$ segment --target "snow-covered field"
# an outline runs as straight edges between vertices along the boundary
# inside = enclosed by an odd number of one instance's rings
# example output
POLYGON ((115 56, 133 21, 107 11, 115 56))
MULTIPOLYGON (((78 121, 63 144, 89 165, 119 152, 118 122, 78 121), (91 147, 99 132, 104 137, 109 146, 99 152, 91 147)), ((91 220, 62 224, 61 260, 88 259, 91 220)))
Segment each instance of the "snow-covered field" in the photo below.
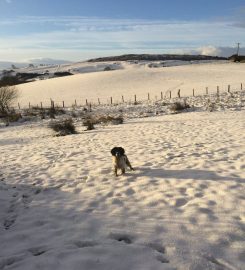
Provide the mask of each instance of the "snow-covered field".
MULTIPOLYGON (((103 72, 99 72, 83 73, 71 76, 40 81, 19 85, 21 95, 19 102, 21 107, 28 107, 30 101, 32 106, 40 105, 40 101, 45 105, 50 105, 50 99, 54 100, 57 105, 62 106, 62 101, 64 101, 66 106, 70 106, 75 103, 84 105, 86 101, 98 104, 98 97, 101 103, 109 103, 112 96, 114 102, 121 102, 123 95, 125 101, 133 101, 136 94, 138 100, 146 100, 149 92, 151 100, 155 100, 160 98, 161 94, 169 96, 169 91, 172 91, 172 97, 176 97, 178 89, 181 89, 181 96, 187 96, 192 95, 194 88, 196 95, 202 95, 206 93, 206 87, 209 87, 209 93, 215 93, 218 85, 221 93, 227 90, 229 84, 232 90, 240 90, 241 82, 245 87, 245 64, 213 62, 215 63, 197 64, 156 68, 149 68, 147 64, 140 64, 120 63, 123 69, 103 72)), ((103 64, 87 63, 88 67, 94 64, 94 68, 103 64)), ((77 69, 86 68, 85 64, 81 66, 77 64, 77 69)))
MULTIPOLYGON (((220 106, 220 111, 211 112, 203 110, 143 118, 127 117, 124 124, 118 125, 97 126, 95 130, 85 131, 81 121, 75 121, 79 134, 62 137, 54 137, 52 131, 47 127, 49 120, 23 123, 0 128, 0 221, 0 269, 47 269, 140 270, 175 269, 182 270, 231 269, 241 270, 245 268, 245 132, 244 94, 235 94, 230 98, 226 96, 231 105, 220 106), (135 170, 126 172, 125 176, 113 177, 110 149, 115 146, 123 146, 135 170)), ((165 74, 166 85, 174 80, 176 84, 183 82, 182 86, 201 85, 222 83, 227 84, 242 82, 245 71, 240 64, 211 64, 153 69, 135 67, 116 71, 86 74, 32 83, 21 86, 23 102, 33 98, 45 97, 45 88, 58 97, 74 97, 78 90, 79 81, 90 87, 86 93, 92 99, 95 95, 94 91, 101 86, 103 97, 116 93, 115 86, 119 89, 127 89, 129 95, 138 94, 144 96, 148 81, 152 82, 152 91, 160 91, 156 87, 161 77, 163 84, 165 74), (69 85, 74 91, 65 92, 69 85), (35 95, 31 96, 30 91, 34 91, 35 95)), ((194 105, 200 103, 200 96, 192 100, 194 105)))

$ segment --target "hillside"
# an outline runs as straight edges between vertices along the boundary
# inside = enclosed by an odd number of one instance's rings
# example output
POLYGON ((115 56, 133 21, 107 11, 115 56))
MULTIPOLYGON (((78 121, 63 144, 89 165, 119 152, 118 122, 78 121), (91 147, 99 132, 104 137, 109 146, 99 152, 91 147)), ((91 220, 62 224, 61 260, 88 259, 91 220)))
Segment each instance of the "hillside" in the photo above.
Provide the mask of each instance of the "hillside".
POLYGON ((117 56, 103 57, 87 60, 90 62, 95 62, 116 61, 161 61, 174 60, 187 61, 208 60, 227 60, 227 58, 223 57, 214 56, 198 55, 189 55, 183 54, 185 55, 169 54, 129 54, 125 55, 117 56))
MULTIPOLYGON (((56 104, 61 106, 63 101, 70 106, 74 103, 75 99, 79 105, 84 105, 86 101, 98 104, 98 97, 103 104, 110 102, 111 96, 114 102, 120 102, 124 96, 125 101, 132 101, 137 94, 137 100, 146 100, 149 92, 152 100, 159 99, 161 93, 168 95, 171 90, 173 97, 177 96, 178 89, 181 89, 181 96, 192 95, 193 87, 198 95, 204 94, 208 86, 210 93, 215 92, 218 85, 221 91, 227 91, 228 85, 231 85, 232 90, 236 90, 240 89, 240 84, 244 83, 245 73, 244 64, 239 64, 227 62, 192 64, 177 66, 151 68, 146 64, 143 63, 133 64, 121 61, 118 65, 121 69, 116 70, 77 74, 72 76, 39 81, 19 85, 21 96, 19 100, 21 106, 28 106, 29 102, 34 105, 40 104, 40 102, 50 106, 50 99, 54 100, 56 104)), ((91 69, 95 70, 101 67, 99 63, 85 63, 82 65, 74 66, 72 70, 77 69, 78 71, 91 69)), ((105 62, 102 67, 108 66, 110 62, 105 62)))

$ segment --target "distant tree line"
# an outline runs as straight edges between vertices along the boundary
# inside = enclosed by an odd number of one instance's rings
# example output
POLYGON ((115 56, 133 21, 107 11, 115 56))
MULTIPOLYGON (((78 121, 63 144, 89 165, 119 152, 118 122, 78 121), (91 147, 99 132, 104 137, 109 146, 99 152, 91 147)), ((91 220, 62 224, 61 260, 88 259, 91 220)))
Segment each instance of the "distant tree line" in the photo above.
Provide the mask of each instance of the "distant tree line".
POLYGON ((94 59, 90 59, 89 62, 96 62, 117 61, 157 61, 176 60, 188 61, 201 60, 227 60, 227 58, 225 57, 212 56, 200 55, 189 55, 163 54, 127 54, 127 55, 104 57, 94 59))
MULTIPOLYGON (((3 75, 1 79, 0 80, 0 87, 11 86, 20 84, 32 81, 36 78, 39 78, 43 76, 44 75, 49 75, 48 71, 47 73, 46 71, 45 74, 33 73, 15 73, 17 74, 13 75, 13 70, 9 70, 11 71, 3 71, 3 75)), ((73 75, 72 73, 68 72, 55 72, 53 75, 53 77, 61 77, 66 76, 73 75)))

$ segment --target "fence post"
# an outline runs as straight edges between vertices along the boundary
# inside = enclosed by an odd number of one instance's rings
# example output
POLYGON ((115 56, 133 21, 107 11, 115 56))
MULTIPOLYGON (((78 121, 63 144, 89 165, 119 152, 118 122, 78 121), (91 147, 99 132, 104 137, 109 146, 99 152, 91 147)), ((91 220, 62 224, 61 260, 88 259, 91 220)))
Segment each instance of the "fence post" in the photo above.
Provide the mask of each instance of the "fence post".
POLYGON ((77 102, 75 98, 75 105, 77 108, 77 102))
POLYGON ((122 101, 124 104, 124 96, 122 96, 122 101))
POLYGON ((65 106, 65 104, 63 100, 63 109, 65 106))
POLYGON ((195 89, 193 89, 193 96, 195 96, 195 89))
POLYGON ((41 106, 41 110, 43 108, 42 103, 43 102, 40 102, 41 106))
POLYGON ((98 103, 100 106, 100 99, 98 97, 98 103))
POLYGON ((90 113, 92 110, 92 106, 90 102, 89 107, 89 108, 90 113))
POLYGON ((228 85, 228 93, 230 93, 230 85, 228 85))
POLYGON ((243 84, 241 82, 241 90, 243 90, 243 84))
POLYGON ((30 103, 29 101, 29 103, 29 110, 31 106, 30 103))
POLYGON ((170 92, 170 100, 171 98, 171 90, 170 92))
POLYGON ((86 98, 86 106, 88 106, 88 100, 86 98))
POLYGON ((217 94, 219 97, 219 86, 217 86, 217 94))
POLYGON ((110 99, 111 104, 113 104, 113 101, 111 96, 110 99))
POLYGON ((163 92, 161 90, 161 101, 163 98, 163 92))
POLYGON ((134 96, 135 104, 137 103, 137 99, 135 94, 134 96))
POLYGON ((20 110, 20 103, 18 103, 18 107, 20 110))
POLYGON ((150 100, 150 94, 148 92, 148 100, 150 100))
POLYGON ((178 91, 178 96, 180 99, 180 88, 178 91))
POLYGON ((206 87, 206 93, 208 96, 208 87, 206 87))

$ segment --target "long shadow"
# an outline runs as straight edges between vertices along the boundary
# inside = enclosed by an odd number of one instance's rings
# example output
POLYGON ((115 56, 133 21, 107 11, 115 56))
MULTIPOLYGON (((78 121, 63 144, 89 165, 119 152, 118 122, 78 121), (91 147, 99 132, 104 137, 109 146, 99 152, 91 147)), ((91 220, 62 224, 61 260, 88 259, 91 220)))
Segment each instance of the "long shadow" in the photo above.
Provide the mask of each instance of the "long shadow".
POLYGON ((144 176, 160 178, 165 179, 173 178, 178 179, 187 179, 200 180, 221 181, 228 181, 245 182, 245 179, 243 178, 236 177, 232 176, 228 176, 226 177, 218 175, 217 173, 213 171, 203 170, 192 169, 180 170, 166 170, 162 169, 150 168, 142 167, 144 168, 136 168, 135 172, 131 172, 127 173, 128 177, 135 178, 144 176))

